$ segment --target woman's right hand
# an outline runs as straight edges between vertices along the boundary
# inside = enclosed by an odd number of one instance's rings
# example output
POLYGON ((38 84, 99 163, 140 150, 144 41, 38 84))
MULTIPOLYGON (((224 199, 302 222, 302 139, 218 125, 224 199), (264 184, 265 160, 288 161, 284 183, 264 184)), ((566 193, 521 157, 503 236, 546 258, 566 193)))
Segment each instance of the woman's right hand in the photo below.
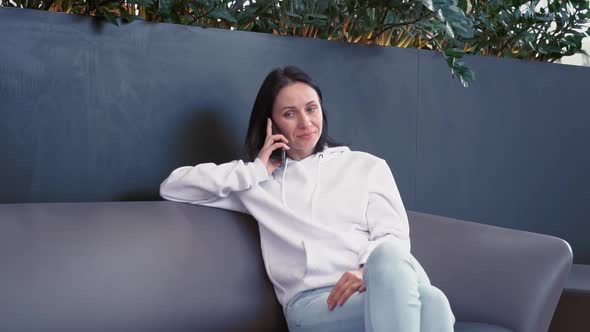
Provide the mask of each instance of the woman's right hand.
POLYGON ((284 135, 278 134, 273 135, 272 128, 272 122, 270 118, 268 118, 267 121, 266 138, 264 144, 257 157, 257 158, 261 160, 265 166, 269 175, 278 167, 280 166, 281 161, 272 159, 270 159, 270 156, 274 150, 282 148, 289 151, 288 141, 284 135))
POLYGON ((342 306, 348 299, 352 294, 358 291, 360 293, 366 291, 366 287, 363 280, 363 275, 364 267, 362 267, 357 270, 345 272, 333 288, 329 295, 327 299, 328 308, 331 312, 337 306, 342 306))

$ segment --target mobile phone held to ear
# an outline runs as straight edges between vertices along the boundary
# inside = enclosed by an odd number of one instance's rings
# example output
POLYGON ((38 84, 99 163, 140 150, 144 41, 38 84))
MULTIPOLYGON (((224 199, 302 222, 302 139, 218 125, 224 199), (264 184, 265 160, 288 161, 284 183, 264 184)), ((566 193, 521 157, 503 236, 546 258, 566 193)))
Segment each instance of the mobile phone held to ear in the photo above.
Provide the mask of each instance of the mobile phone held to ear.
POLYGON ((286 157, 286 152, 283 148, 279 148, 279 149, 274 150, 271 154, 270 158, 275 160, 279 160, 281 162, 281 166, 285 161, 286 157))
MULTIPOLYGON (((280 149, 276 149, 271 153, 270 158, 275 160, 279 160, 281 163, 281 165, 283 165, 285 161, 286 157, 286 151, 282 148, 278 148, 280 149)), ((274 124, 273 122, 272 128, 273 136, 274 134, 278 134, 280 133, 274 124)))

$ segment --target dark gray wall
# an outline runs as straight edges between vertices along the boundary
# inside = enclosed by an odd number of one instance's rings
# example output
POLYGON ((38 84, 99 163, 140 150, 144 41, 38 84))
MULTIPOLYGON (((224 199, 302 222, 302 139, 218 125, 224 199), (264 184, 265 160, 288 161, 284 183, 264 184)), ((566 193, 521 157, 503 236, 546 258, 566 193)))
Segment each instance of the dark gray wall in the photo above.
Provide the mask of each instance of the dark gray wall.
POLYGON ((1 35, 0 94, 2 105, 0 140, 7 163, 1 163, 0 177, 9 185, 0 188, 0 202, 102 201, 157 198, 158 185, 175 166, 213 160, 219 162, 238 157, 254 98, 266 74, 275 67, 295 63, 310 72, 323 88, 333 136, 354 147, 372 151, 391 161, 401 187, 410 194, 414 159, 405 157, 415 152, 416 71, 418 59, 416 50, 399 50, 374 47, 351 47, 343 43, 327 43, 319 40, 282 38, 270 35, 186 27, 177 25, 136 23, 119 27, 98 24, 89 19, 63 14, 0 8, 0 29, 13 32, 1 35))
POLYGON ((555 235, 568 240, 573 247, 575 262, 590 263, 590 209, 587 204, 590 200, 590 107, 586 92, 590 83, 590 68, 482 57, 469 57, 469 63, 478 75, 478 80, 467 89, 448 82, 447 70, 432 53, 420 52, 418 115, 418 157, 416 165, 415 208, 420 211, 474 220, 485 223, 555 235))
POLYGON ((310 73, 322 86, 332 136, 354 149, 369 151, 388 160, 408 208, 497 225, 562 236, 572 244, 577 262, 590 263, 590 245, 583 240, 590 230, 587 207, 590 161, 582 146, 590 139, 590 130, 582 131, 590 117, 584 108, 583 87, 590 83, 590 69, 585 68, 475 57, 466 59, 478 73, 478 80, 467 89, 451 78, 444 61, 435 53, 410 49, 385 48, 261 34, 139 22, 117 27, 88 18, 56 13, 0 8, 0 174, 0 202, 112 201, 157 199, 158 184, 174 167, 208 161, 220 162, 238 158, 252 103, 265 74, 277 65, 296 64, 310 73))

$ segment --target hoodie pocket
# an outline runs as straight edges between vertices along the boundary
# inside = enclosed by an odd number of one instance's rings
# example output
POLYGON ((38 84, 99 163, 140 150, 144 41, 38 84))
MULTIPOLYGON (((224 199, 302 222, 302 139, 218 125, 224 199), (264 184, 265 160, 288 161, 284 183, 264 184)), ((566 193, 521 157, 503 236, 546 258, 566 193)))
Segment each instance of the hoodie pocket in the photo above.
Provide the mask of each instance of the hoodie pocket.
POLYGON ((305 266, 304 277, 311 275, 317 272, 319 266, 317 254, 317 249, 312 242, 308 242, 302 241, 302 243, 305 255, 305 266))
POLYGON ((332 278, 335 284, 342 273, 358 268, 358 246, 354 240, 341 238, 337 240, 335 238, 331 240, 319 241, 310 241, 304 242, 304 246, 306 255, 306 262, 305 277, 310 279, 310 282, 314 283, 319 281, 323 284, 332 278))
POLYGON ((307 257, 306 251, 302 242, 302 247, 297 250, 286 251, 280 255, 276 254, 280 251, 271 249, 267 254, 268 263, 271 280, 281 288, 284 289, 292 287, 299 283, 304 277, 306 273, 307 257))

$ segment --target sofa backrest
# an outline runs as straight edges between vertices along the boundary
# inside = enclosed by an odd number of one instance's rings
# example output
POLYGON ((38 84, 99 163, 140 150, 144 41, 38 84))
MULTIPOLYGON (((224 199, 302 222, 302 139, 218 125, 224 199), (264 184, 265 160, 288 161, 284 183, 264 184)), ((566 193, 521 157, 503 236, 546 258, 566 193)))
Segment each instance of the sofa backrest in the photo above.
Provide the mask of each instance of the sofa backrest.
MULTIPOLYGON (((228 331, 286 331, 282 310, 264 270, 256 222, 251 216, 208 207, 162 201, 144 202, 0 204, 0 314, 0 331, 71 332, 228 331)), ((571 250, 563 240, 544 235, 512 230, 409 211, 413 253, 425 268, 433 284, 443 290, 452 304, 455 316, 461 320, 492 323, 522 331, 540 331, 547 328, 571 263, 571 250)))
POLYGON ((249 216, 217 209, 170 202, 114 202, 110 203, 73 203, 0 205, 0 313, 0 331, 74 332, 99 331, 143 332, 154 331, 190 332, 199 331, 286 331, 281 307, 266 276, 261 256, 256 222, 249 216))

